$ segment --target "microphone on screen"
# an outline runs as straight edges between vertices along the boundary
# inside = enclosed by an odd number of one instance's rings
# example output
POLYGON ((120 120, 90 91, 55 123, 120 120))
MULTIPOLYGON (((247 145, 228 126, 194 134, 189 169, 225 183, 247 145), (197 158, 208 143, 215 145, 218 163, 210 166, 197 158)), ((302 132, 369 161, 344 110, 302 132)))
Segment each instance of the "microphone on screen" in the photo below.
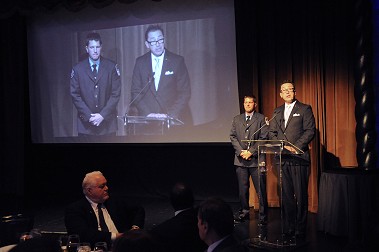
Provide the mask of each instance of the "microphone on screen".
POLYGON ((124 115, 124 125, 127 125, 127 117, 129 110, 131 106, 137 99, 138 98, 139 98, 143 91, 147 88, 154 78, 154 76, 155 72, 152 72, 152 74, 149 74, 148 77, 147 83, 145 85, 140 91, 128 105, 126 111, 124 115))

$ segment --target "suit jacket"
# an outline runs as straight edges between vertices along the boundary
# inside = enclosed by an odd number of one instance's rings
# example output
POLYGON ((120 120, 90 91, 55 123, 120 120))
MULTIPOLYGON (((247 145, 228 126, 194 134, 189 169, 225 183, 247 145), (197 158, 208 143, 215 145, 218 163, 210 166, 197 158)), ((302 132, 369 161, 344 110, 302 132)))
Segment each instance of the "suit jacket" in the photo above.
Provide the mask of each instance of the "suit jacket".
MULTIPOLYGON (((65 209, 64 220, 68 234, 79 234, 81 242, 89 242, 93 245, 99 241, 103 241, 107 242, 109 246, 112 244, 111 239, 111 232, 106 232, 98 231, 98 224, 95 212, 86 198, 80 200, 71 204, 65 209)), ((145 212, 143 208, 138 206, 132 206, 121 200, 110 198, 104 204, 112 219, 116 227, 119 232, 124 232, 131 229, 132 225, 136 225, 143 229, 144 226, 145 212)))
MULTIPOLYGON (((249 150, 253 155, 251 160, 245 160, 239 156, 242 150, 246 150, 248 146, 248 142, 242 142, 242 140, 264 140, 268 138, 268 127, 266 124, 264 115, 257 112, 254 112, 249 124, 246 123, 245 113, 238 115, 233 118, 232 126, 230 134, 230 139, 235 151, 234 165, 238 166, 247 167, 257 167, 258 165, 257 155, 258 143, 256 142, 250 144, 249 150), (257 132, 256 131, 260 128, 262 129, 257 132)), ((260 155, 260 161, 265 161, 265 155, 260 155)))
POLYGON ((212 252, 245 252, 249 251, 247 247, 243 246, 233 235, 230 235, 217 246, 212 252))
POLYGON ((178 251, 187 252, 204 251, 208 246, 200 239, 198 231, 197 222, 197 212, 194 208, 190 208, 181 212, 175 216, 156 226, 150 231, 154 238, 162 245, 163 251, 170 251, 174 252, 178 251))
POLYGON ((117 105, 119 101, 121 90, 120 74, 116 64, 108 59, 102 58, 101 57, 97 77, 93 75, 91 67, 88 58, 78 63, 72 70, 70 85, 70 90, 73 102, 78 112, 78 133, 93 135, 102 135, 116 132, 117 128, 117 105), (102 123, 98 126, 94 126, 88 122, 92 113, 100 113, 104 119, 102 123))
POLYGON ((310 162, 309 150, 309 146, 308 146, 313 139, 315 135, 316 131, 315 124, 315 119, 310 105, 304 104, 298 101, 296 101, 290 115, 286 126, 284 126, 284 110, 285 106, 284 104, 274 110, 274 114, 275 118, 270 124, 269 134, 269 138, 273 140, 285 140, 290 142, 305 152, 301 155, 290 155, 289 157, 293 158, 297 158, 310 162))
POLYGON ((132 100, 136 99, 133 104, 137 109, 139 115, 144 116, 148 115, 150 113, 163 113, 179 119, 188 124, 192 123, 192 118, 188 104, 191 94, 190 81, 187 68, 183 57, 175 54, 166 49, 165 52, 159 84, 158 91, 155 90, 154 80, 152 71, 151 52, 149 52, 137 58, 135 64, 133 72, 131 94, 132 92, 132 100))

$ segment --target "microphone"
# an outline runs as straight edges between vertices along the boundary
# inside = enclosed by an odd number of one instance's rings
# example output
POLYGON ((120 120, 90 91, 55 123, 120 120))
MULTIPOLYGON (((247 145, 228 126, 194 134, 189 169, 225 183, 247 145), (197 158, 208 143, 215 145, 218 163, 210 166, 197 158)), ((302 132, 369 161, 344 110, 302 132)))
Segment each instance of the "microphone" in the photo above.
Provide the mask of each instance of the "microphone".
MULTIPOLYGON (((284 133, 282 126, 283 122, 282 117, 279 121, 279 123, 276 119, 275 121, 277 125, 277 126, 283 135, 286 140, 288 141, 288 139, 286 135, 284 133)), ((280 113, 278 112, 275 114, 275 116, 280 113)))
MULTIPOLYGON (((155 93, 150 89, 150 91, 152 94, 159 107, 161 110, 162 111, 169 117, 167 108, 163 106, 160 102, 157 97, 157 94, 155 93)), ((154 74, 155 74, 153 71, 153 77, 154 79, 154 74)))
POLYGON ((142 93, 149 85, 152 81, 154 77, 155 72, 151 72, 153 73, 148 75, 148 80, 144 87, 140 90, 140 91, 128 105, 126 111, 124 115, 124 124, 126 127, 127 123, 127 115, 129 110, 131 106, 139 97, 142 93))
MULTIPOLYGON (((263 127, 268 126, 269 126, 270 121, 274 119, 277 115, 277 113, 270 119, 267 118, 269 117, 265 117, 265 124, 263 125, 251 135, 249 141, 253 138, 256 133, 260 131, 263 127)), ((248 142, 248 145, 247 149, 249 149, 251 145, 251 141, 248 142)))

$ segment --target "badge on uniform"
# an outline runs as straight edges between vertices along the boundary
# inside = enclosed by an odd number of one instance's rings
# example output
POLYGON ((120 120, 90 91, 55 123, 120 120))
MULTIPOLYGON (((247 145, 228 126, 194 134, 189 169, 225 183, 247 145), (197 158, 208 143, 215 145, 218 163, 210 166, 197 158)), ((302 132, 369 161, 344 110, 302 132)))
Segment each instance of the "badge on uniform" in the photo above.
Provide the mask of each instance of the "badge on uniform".
POLYGON ((118 75, 119 77, 120 75, 120 71, 117 64, 115 66, 116 71, 118 75))

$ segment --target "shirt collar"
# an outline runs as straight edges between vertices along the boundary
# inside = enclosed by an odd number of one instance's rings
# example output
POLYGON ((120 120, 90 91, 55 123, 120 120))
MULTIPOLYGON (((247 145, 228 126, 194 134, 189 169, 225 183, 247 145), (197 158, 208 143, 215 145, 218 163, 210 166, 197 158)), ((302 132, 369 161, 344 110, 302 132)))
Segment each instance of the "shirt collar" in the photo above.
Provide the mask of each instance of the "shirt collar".
POLYGON ((207 250, 207 252, 212 252, 222 241, 226 239, 226 238, 230 235, 226 236, 210 245, 207 250))

